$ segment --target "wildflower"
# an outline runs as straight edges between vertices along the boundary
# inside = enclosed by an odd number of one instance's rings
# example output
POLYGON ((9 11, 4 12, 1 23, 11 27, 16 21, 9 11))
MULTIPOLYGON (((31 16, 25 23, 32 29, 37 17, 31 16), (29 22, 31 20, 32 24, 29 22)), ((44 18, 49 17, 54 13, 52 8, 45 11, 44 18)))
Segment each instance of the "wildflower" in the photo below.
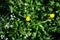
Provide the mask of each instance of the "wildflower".
POLYGON ((1 35, 1 39, 5 38, 4 37, 4 35, 1 35))
POLYGON ((7 28, 7 30, 10 26, 9 27, 9 23, 10 22, 6 23, 5 28, 7 28))
POLYGON ((30 21, 31 20, 29 16, 27 16, 26 19, 26 21, 30 21))
POLYGON ((50 13, 50 18, 54 18, 55 16, 55 14, 53 12, 51 15, 50 13))

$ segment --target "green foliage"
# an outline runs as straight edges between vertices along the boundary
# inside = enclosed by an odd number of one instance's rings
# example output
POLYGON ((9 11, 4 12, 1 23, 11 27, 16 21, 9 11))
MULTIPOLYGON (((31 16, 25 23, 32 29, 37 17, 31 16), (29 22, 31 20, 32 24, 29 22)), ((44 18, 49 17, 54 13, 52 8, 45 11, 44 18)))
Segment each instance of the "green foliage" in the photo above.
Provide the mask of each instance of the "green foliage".
POLYGON ((51 33, 55 32, 60 33, 60 0, 56 1, 58 0, 54 1, 56 0, 4 0, 6 1, 1 1, 0 6, 0 38, 1 40, 1 35, 5 36, 3 38, 4 40, 8 38, 8 40, 52 40, 55 38, 51 36, 53 35, 51 33), (52 13, 56 14, 54 15, 56 16, 52 19, 51 20, 49 15, 52 13), (30 16, 31 20, 27 22, 26 19, 27 16, 30 16))

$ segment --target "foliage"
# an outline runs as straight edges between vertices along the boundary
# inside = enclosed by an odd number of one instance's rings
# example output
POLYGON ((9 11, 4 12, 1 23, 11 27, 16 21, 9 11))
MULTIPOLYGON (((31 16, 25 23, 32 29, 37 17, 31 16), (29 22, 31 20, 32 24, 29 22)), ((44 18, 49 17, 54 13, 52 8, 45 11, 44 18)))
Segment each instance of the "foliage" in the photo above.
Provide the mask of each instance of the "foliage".
MULTIPOLYGON (((52 34, 53 32, 56 33, 60 33, 60 0, 7 0, 3 1, 1 0, 0 3, 0 39, 6 40, 4 39, 8 40, 6 39, 11 40, 51 40, 55 39, 52 34), (52 16, 50 15, 53 14, 52 16)), ((56 38, 56 40, 59 40, 59 38, 56 38)))

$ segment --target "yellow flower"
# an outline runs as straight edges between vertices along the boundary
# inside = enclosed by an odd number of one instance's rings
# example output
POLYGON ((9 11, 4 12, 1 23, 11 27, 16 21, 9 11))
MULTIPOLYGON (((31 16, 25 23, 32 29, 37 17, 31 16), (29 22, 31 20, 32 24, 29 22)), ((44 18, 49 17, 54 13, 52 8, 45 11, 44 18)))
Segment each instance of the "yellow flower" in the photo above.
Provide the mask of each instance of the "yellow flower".
POLYGON ((50 13, 50 18, 54 18, 55 16, 55 14, 53 12, 51 15, 50 13))
POLYGON ((27 16, 26 19, 26 21, 30 21, 31 20, 29 16, 27 16))

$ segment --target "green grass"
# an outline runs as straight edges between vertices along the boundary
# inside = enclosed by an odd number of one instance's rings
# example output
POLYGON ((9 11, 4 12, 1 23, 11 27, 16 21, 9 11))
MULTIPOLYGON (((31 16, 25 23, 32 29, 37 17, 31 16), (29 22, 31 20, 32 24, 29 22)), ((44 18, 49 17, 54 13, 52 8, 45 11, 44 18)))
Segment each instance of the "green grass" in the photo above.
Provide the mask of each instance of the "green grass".
POLYGON ((6 40, 4 39, 13 40, 60 40, 60 34, 59 36, 60 32, 60 0, 12 0, 14 1, 10 0, 6 0, 4 1, 0 1, 0 39, 3 40, 1 39, 6 40), (51 14, 54 13, 55 15, 55 17, 51 19, 50 17, 50 13, 51 14), (26 19, 27 15, 28 17, 29 15, 31 20, 27 22, 26 19))

